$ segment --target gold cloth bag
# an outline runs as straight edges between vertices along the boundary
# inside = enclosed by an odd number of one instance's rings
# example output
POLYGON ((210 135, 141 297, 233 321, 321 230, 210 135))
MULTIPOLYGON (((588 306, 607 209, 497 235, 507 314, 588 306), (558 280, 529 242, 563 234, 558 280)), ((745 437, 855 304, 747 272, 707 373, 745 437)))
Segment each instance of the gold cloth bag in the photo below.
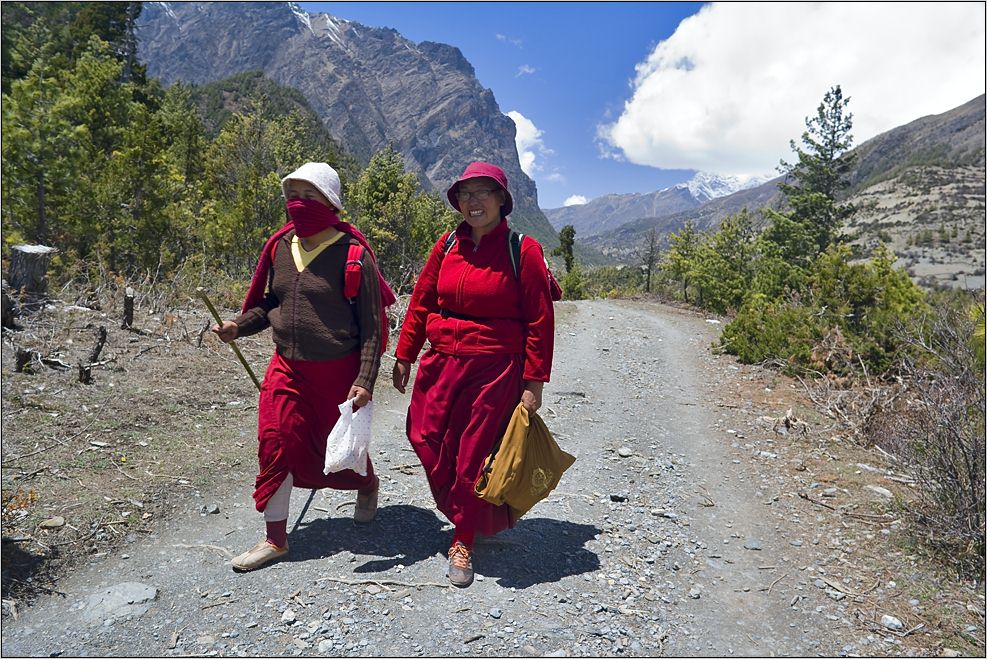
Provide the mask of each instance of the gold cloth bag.
POLYGON ((504 435, 490 456, 475 485, 474 491, 478 497, 495 505, 509 504, 515 519, 519 518, 538 502, 546 497, 558 484, 564 471, 574 463, 575 457, 562 450, 555 441, 544 422, 537 414, 530 414, 520 403, 513 413, 504 435))

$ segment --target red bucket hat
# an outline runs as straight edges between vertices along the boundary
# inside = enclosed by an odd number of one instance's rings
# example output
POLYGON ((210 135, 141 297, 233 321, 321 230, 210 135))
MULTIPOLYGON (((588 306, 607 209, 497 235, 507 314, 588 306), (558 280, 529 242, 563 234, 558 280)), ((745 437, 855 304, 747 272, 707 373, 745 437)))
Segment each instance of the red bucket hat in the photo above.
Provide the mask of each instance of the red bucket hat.
POLYGON ((507 217, 513 209, 513 200, 508 188, 508 181, 505 173, 500 167, 486 162, 477 161, 470 164, 459 178, 447 191, 447 197, 450 203, 456 210, 460 211, 459 201, 456 195, 460 183, 473 178, 485 177, 493 179, 505 193, 505 202, 501 208, 501 217, 507 217))

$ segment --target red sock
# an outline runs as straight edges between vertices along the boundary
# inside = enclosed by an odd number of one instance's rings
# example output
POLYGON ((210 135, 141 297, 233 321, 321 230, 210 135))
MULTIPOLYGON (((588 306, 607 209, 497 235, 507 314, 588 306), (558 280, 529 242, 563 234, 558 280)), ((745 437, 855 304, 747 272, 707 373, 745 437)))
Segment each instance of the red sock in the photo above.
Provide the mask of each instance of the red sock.
POLYGON ((287 519, 274 522, 266 522, 267 536, 267 541, 279 548, 284 547, 287 543, 287 519))
POLYGON ((455 546, 456 542, 461 542, 463 544, 469 549, 471 549, 474 541, 475 532, 471 530, 464 530, 456 527, 451 546, 455 546))

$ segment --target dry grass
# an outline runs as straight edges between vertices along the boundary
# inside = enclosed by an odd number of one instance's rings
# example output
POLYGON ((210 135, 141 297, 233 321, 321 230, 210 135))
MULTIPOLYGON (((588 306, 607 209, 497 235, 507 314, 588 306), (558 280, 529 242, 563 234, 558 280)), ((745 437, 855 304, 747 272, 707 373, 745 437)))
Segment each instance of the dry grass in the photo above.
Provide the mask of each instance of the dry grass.
MULTIPOLYGON (((50 579, 84 556, 112 550, 121 537, 150 532, 156 521, 200 489, 228 479, 244 482, 253 472, 256 390, 228 349, 206 330, 208 313, 190 302, 185 309, 155 315, 137 308, 133 330, 120 329, 121 309, 112 295, 105 295, 99 312, 56 301, 27 319, 19 332, 4 331, 2 396, 3 442, 2 460, 3 598, 30 596, 35 588, 55 588, 50 579), (90 357, 100 326, 107 330, 107 339, 95 366, 91 367, 92 384, 81 383, 77 365, 90 357), (35 356, 21 372, 15 372, 17 350, 28 350, 35 356)), ((256 370, 262 370, 271 349, 264 338, 241 340, 243 351, 256 370)))

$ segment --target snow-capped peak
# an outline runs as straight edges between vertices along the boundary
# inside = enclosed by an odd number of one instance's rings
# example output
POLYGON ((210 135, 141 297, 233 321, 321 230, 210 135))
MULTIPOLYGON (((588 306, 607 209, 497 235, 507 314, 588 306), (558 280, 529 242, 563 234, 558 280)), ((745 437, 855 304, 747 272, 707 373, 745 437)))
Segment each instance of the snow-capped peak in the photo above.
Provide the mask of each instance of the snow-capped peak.
POLYGON ((742 190, 758 186, 770 179, 762 177, 723 176, 706 172, 697 172, 690 181, 676 185, 675 187, 681 189, 687 188, 692 196, 700 202, 704 202, 713 199, 726 196, 742 190))
POLYGON ((289 3, 289 8, 299 21, 307 27, 310 31, 314 33, 308 13, 303 10, 297 3, 289 3))

